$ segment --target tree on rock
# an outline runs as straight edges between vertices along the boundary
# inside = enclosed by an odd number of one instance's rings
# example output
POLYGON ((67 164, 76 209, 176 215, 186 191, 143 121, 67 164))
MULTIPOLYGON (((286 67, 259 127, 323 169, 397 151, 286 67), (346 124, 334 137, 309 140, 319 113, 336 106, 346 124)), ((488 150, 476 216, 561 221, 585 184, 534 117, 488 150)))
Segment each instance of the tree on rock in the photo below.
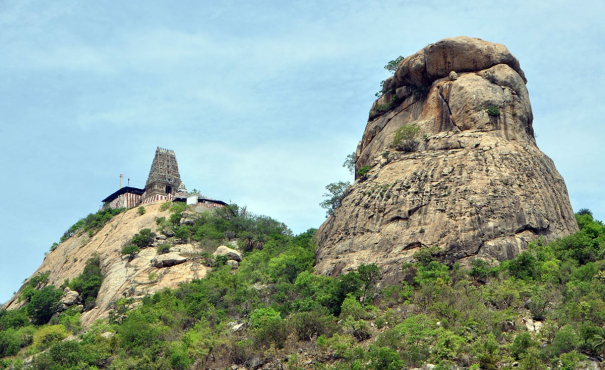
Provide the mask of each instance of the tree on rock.
POLYGON ((326 217, 332 215, 336 209, 340 206, 341 202, 344 197, 346 189, 350 186, 350 183, 348 182, 339 181, 339 182, 328 184, 325 188, 329 191, 322 196, 328 198, 320 203, 321 207, 326 209, 327 214, 326 217))

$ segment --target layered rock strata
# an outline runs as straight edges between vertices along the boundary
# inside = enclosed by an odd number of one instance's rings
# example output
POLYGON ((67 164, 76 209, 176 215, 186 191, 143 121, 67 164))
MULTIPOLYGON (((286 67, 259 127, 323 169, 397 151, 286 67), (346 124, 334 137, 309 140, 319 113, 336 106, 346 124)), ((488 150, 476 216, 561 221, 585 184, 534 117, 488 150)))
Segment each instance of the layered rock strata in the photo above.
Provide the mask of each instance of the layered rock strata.
POLYGON ((477 258, 502 261, 512 258, 538 237, 548 241, 578 231, 564 181, 549 158, 537 148, 532 125, 533 117, 524 74, 517 59, 502 45, 467 37, 456 37, 431 44, 401 62, 394 76, 385 81, 382 96, 374 102, 363 137, 358 146, 355 157, 357 171, 365 166, 372 169, 348 189, 340 207, 326 221, 317 232, 316 272, 332 276, 349 270, 363 263, 376 263, 388 274, 398 272, 403 262, 409 261, 421 245, 441 247, 443 260, 450 263, 477 258), (394 133, 403 126, 417 127, 418 132, 410 141, 413 145, 403 146, 394 144, 394 133))

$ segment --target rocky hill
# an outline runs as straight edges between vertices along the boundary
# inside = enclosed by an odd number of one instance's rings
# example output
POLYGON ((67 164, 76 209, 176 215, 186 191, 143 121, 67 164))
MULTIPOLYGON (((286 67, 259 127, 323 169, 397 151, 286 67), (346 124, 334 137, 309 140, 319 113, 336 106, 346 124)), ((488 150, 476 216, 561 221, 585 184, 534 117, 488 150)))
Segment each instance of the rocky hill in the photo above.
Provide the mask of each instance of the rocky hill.
POLYGON ((52 249, 40 267, 0 312, 0 369, 222 369, 243 370, 322 369, 326 370, 441 369, 602 369, 605 352, 605 223, 595 220, 587 208, 573 215, 564 184, 551 161, 537 148, 531 126, 532 116, 523 74, 518 63, 503 46, 467 37, 440 41, 403 60, 395 76, 384 83, 383 94, 373 105, 369 123, 356 155, 357 179, 322 228, 295 235, 284 224, 233 204, 207 209, 176 202, 153 203, 127 210, 104 209, 75 223, 52 249), (542 237, 528 249, 529 241, 542 237))
MULTIPOLYGON (((99 231, 91 236, 85 232, 80 232, 60 244, 46 256, 42 264, 32 276, 33 277, 48 273, 46 281, 43 285, 60 287, 67 279, 71 280, 82 274, 89 259, 93 256, 98 256, 103 279, 94 308, 84 311, 80 320, 84 326, 88 326, 98 319, 107 317, 109 310, 114 309, 114 303, 121 298, 132 298, 136 301, 146 295, 152 294, 165 288, 177 288, 180 283, 205 277, 209 268, 204 266, 200 248, 189 244, 178 244, 174 237, 168 238, 158 232, 158 239, 147 248, 142 249, 134 258, 121 253, 123 247, 129 244, 133 237, 143 229, 149 229, 153 232, 157 232, 156 219, 163 217, 167 218, 171 215, 167 209, 162 211, 160 201, 146 205, 144 214, 140 214, 137 207, 115 216, 99 231), (160 243, 165 243, 169 252, 160 254, 156 246, 160 243)), ((23 287, 4 306, 9 309, 16 309, 25 304, 26 300, 19 300, 23 287)), ((64 300, 68 305, 84 303, 77 300, 77 293, 65 294, 64 300)), ((188 214, 184 214, 183 223, 186 219, 188 214)), ((23 286, 26 287, 31 278, 23 286)))
POLYGON ((537 148, 532 125, 533 117, 524 74, 517 59, 503 45, 467 37, 456 37, 431 44, 402 61, 393 76, 383 83, 382 96, 373 103, 365 131, 355 154, 356 169, 362 174, 347 191, 340 206, 319 229, 316 271, 322 274, 333 275, 350 270, 363 263, 375 263, 394 273, 422 246, 436 246, 442 250, 442 259, 450 263, 478 257, 488 260, 508 260, 526 248, 529 242, 539 237, 548 241, 578 231, 564 181, 549 158, 537 148))

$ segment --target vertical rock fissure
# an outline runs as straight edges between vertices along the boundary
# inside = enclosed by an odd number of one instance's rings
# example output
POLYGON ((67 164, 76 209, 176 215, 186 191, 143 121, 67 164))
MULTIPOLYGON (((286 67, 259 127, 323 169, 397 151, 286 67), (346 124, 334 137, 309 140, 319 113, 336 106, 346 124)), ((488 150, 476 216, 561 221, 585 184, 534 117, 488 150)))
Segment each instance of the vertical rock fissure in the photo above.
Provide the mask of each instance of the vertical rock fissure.
POLYGON ((438 95, 440 99, 440 101, 444 104, 447 109, 448 117, 448 121, 460 131, 463 131, 456 123, 454 119, 453 118, 451 109, 448 102, 445 98, 442 93, 442 89, 438 87, 438 95))

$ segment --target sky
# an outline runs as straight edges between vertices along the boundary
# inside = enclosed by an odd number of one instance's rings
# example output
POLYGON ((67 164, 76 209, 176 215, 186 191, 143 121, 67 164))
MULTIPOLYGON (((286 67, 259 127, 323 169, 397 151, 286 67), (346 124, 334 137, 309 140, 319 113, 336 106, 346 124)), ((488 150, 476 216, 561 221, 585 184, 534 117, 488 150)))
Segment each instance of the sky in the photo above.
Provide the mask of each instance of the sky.
POLYGON ((144 187, 156 146, 175 150, 182 179, 189 189, 197 188, 206 196, 244 206, 254 213, 267 215, 287 224, 296 233, 321 226, 326 213, 319 205, 328 183, 353 179, 342 164, 361 139, 379 82, 390 75, 382 66, 399 55, 407 56, 443 38, 464 35, 504 44, 519 59, 528 81, 538 145, 553 161, 566 181, 573 209, 590 208, 597 219, 605 220, 605 201, 600 188, 605 179, 604 156, 605 76, 602 65, 605 58, 605 4, 602 0, 570 1, 439 1, 435 0, 379 1, 185 1, 105 2, 0 0, 0 166, 2 170, 0 220, 0 302, 5 302, 39 266, 50 247, 75 221, 99 209, 102 199, 118 189, 120 172, 131 186, 144 187))

